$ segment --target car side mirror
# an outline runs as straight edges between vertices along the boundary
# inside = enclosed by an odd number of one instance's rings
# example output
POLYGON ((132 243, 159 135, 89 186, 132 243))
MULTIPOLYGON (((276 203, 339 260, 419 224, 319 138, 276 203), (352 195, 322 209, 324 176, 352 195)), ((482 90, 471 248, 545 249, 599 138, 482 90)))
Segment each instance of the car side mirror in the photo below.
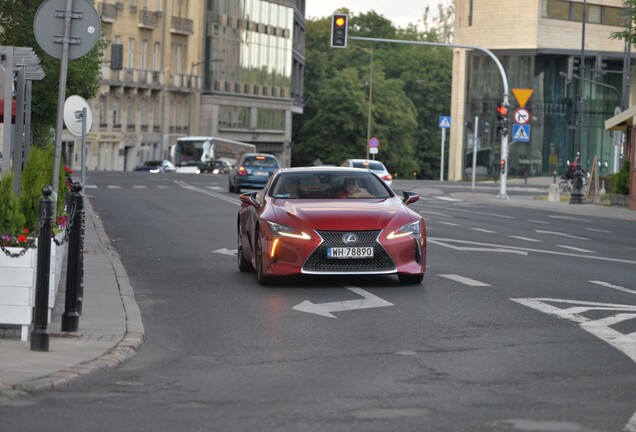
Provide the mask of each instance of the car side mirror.
POLYGON ((413 203, 419 200, 420 196, 420 195, 414 192, 408 191, 403 191, 403 201, 405 205, 408 205, 413 203))
POLYGON ((258 207, 257 201, 256 200, 256 196, 259 192, 250 192, 248 193, 244 193, 239 196, 240 201, 245 204, 250 205, 257 207, 258 207))

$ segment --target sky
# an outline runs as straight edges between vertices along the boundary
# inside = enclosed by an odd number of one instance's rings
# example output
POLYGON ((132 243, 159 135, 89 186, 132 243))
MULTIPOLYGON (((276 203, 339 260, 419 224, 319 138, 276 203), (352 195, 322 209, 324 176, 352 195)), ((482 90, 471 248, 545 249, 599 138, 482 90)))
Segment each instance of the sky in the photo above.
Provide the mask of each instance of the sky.
POLYGON ((404 27, 410 23, 415 23, 422 18, 426 6, 430 6, 431 14, 435 15, 438 8, 438 4, 449 5, 452 0, 306 0, 306 18, 317 18, 331 16, 335 10, 341 7, 346 7, 354 13, 364 13, 374 10, 379 14, 392 21, 395 26, 404 27))

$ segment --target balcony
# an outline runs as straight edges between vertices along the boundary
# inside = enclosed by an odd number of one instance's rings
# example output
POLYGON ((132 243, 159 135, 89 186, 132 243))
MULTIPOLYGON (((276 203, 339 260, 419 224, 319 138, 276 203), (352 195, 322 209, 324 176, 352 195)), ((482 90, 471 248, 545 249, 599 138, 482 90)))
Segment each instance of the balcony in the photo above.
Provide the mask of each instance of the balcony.
POLYGON ((157 26, 157 15, 153 12, 146 9, 143 9, 140 14, 139 19, 138 27, 146 29, 155 29, 157 26))
POLYGON ((172 16, 171 19, 170 33, 174 34, 189 35, 193 35, 193 20, 176 16, 172 16))
POLYGON ((107 23, 112 23, 116 21, 117 17, 117 6, 114 4, 109 4, 102 1, 99 5, 99 10, 101 21, 107 23))

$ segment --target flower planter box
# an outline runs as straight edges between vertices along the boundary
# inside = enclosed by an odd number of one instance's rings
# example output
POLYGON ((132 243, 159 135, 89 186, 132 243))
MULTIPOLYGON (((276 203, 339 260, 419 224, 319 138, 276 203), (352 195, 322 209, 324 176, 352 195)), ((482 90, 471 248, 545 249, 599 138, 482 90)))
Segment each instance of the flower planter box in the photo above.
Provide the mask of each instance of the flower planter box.
MULTIPOLYGON (((23 256, 15 258, 8 257, 4 254, 0 254, 0 324, 21 325, 21 340, 27 342, 33 318, 33 310, 35 303, 35 291, 38 249, 28 249, 23 256)), ((61 275, 64 252, 64 245, 58 246, 52 242, 51 253, 48 304, 48 323, 51 319, 51 311, 54 306, 61 275)), ((22 248, 6 248, 12 253, 19 253, 22 248)))
POLYGON ((625 207, 629 206, 629 195, 615 194, 613 192, 610 196, 611 204, 617 206, 625 206, 625 207))

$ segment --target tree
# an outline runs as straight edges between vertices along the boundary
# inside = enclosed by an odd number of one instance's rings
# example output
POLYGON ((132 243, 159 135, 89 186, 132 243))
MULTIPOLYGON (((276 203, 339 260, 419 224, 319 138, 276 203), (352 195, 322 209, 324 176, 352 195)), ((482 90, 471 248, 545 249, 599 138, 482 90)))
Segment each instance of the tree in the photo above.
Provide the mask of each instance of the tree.
MULTIPOLYGON (((381 142, 380 157, 391 171, 410 176, 415 170, 419 178, 439 178, 439 146, 440 140, 439 115, 449 115, 450 107, 452 53, 451 49, 380 43, 373 44, 349 39, 349 49, 329 49, 330 17, 307 21, 306 41, 305 106, 303 115, 294 120, 292 164, 297 165, 311 164, 320 155, 321 161, 339 165, 345 158, 366 155, 366 137, 368 89, 370 62, 369 48, 373 48, 373 123, 372 134, 378 136, 381 142), (354 69, 357 73, 348 72, 347 79, 332 80, 346 69, 354 69), (346 102, 335 100, 325 96, 344 97, 341 92, 354 99, 346 102), (349 127, 343 135, 337 134, 336 125, 349 127), (322 141, 328 134, 333 134, 328 141, 339 144, 332 147, 322 141), (333 94, 326 88, 332 85, 339 86, 333 94), (340 136, 347 136, 347 140, 339 140, 340 136)), ((337 11, 350 14, 350 36, 441 42, 448 42, 452 37, 453 7, 443 8, 440 4, 438 18, 428 20, 429 8, 424 12, 425 32, 412 25, 397 29, 389 20, 373 11, 356 15, 343 8, 337 11)))
MULTIPOLYGON (((41 62, 42 68, 45 74, 45 79, 38 81, 33 81, 32 112, 32 121, 35 144, 45 142, 45 138, 49 133, 50 129, 55 127, 56 123, 60 74, 60 60, 52 57, 45 53, 38 45, 33 30, 33 23, 37 10, 44 0, 0 0, 0 26, 3 30, 0 34, 0 45, 8 46, 33 48, 41 62)), ((100 66, 107 41, 101 38, 97 45, 86 55, 78 59, 69 61, 67 77, 66 96, 79 95, 86 99, 90 99, 96 96, 100 86, 100 66)))
POLYGON ((609 35, 611 39, 619 39, 624 40, 632 45, 636 45, 636 29, 633 22, 632 23, 633 19, 636 15, 636 0, 624 0, 624 14, 626 18, 625 21, 625 29, 619 32, 613 32, 609 35))

